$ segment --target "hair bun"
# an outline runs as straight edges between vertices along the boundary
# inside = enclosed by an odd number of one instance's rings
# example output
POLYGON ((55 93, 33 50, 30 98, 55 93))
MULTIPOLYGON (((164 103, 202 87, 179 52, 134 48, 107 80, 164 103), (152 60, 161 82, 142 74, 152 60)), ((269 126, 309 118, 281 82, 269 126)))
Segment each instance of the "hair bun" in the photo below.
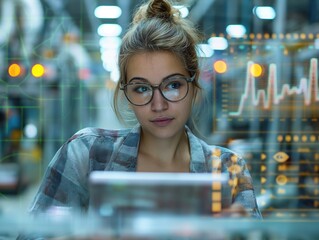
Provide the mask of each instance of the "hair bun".
POLYGON ((139 9, 136 13, 134 18, 133 21, 135 23, 139 22, 144 19, 157 18, 170 21, 174 19, 174 15, 175 16, 179 14, 179 12, 177 9, 173 8, 171 4, 166 0, 150 0, 149 3, 142 6, 139 9))

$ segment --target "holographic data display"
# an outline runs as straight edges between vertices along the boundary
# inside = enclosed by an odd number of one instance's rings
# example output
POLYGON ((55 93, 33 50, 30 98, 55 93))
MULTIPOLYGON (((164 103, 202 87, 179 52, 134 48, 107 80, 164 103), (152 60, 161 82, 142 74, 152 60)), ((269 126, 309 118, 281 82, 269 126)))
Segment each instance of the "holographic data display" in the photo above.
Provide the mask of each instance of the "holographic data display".
POLYGON ((202 83, 207 86, 208 105, 212 107, 212 117, 211 136, 206 136, 215 144, 222 143, 238 152, 242 153, 248 164, 255 184, 260 206, 265 216, 273 216, 281 218, 287 218, 295 216, 301 217, 310 216, 319 217, 319 154, 318 150, 319 134, 319 125, 318 53, 314 43, 318 41, 319 34, 253 35, 248 36, 243 40, 229 40, 229 52, 214 57, 203 64, 202 83), (226 66, 226 70, 220 73, 216 67, 217 62, 223 62, 226 66))

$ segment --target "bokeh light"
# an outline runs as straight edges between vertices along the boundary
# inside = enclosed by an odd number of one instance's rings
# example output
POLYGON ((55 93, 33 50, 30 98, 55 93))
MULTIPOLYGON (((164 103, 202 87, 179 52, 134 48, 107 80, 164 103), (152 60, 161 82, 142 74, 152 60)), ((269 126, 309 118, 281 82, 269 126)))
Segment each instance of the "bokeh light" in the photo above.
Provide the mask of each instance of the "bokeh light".
POLYGON ((226 62, 222 60, 219 60, 215 62, 214 65, 214 69, 216 72, 221 74, 226 72, 227 70, 227 66, 226 62))
POLYGON ((8 69, 8 73, 10 77, 16 77, 20 76, 20 75, 22 71, 21 66, 15 63, 14 63, 10 65, 8 69))
POLYGON ((45 69, 43 65, 39 64, 35 64, 32 68, 31 71, 32 75, 37 78, 42 77, 44 75, 45 71, 45 69))
POLYGON ((262 70, 263 72, 262 66, 259 64, 255 63, 251 65, 250 71, 252 76, 256 77, 260 77, 262 74, 262 70))

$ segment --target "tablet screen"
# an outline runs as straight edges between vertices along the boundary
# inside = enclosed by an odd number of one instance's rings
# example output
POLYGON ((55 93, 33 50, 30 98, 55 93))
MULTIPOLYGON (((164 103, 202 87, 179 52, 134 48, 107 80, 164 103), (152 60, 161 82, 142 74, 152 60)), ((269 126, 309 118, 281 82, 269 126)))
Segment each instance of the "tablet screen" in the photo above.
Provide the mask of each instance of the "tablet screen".
POLYGON ((99 171, 91 173, 89 180, 90 184, 90 207, 95 212, 103 216, 111 216, 119 214, 151 213, 164 214, 193 215, 208 215, 215 211, 220 210, 229 206, 231 202, 231 191, 228 182, 227 175, 222 174, 202 173, 159 173, 125 172, 114 172, 99 171))

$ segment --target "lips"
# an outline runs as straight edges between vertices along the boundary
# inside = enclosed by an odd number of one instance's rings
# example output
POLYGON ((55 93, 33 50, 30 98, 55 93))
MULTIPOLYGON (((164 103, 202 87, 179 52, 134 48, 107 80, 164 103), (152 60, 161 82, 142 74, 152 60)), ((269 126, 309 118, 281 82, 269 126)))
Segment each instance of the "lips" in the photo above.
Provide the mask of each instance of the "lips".
POLYGON ((167 117, 158 117, 160 118, 156 118, 152 120, 151 121, 151 122, 158 126, 163 127, 169 125, 173 120, 173 118, 167 117))

